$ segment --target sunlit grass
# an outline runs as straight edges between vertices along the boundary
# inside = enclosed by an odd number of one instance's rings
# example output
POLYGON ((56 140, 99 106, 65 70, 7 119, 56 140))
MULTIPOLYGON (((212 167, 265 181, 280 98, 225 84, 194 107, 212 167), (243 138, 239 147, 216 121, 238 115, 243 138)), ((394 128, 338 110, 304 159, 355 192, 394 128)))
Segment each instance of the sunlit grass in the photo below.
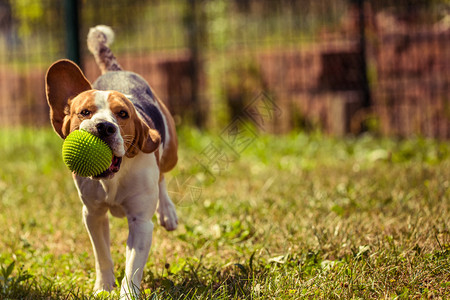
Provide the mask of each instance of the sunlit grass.
MULTIPOLYGON (((297 133, 286 136, 269 136, 261 133, 238 155, 224 144, 219 133, 204 133, 185 128, 180 130, 180 161, 176 169, 167 176, 173 201, 177 203, 180 225, 177 231, 169 233, 156 225, 153 244, 142 285, 145 297, 155 296, 171 299, 237 298, 260 299, 331 298, 374 298, 449 297, 450 247, 449 227, 450 219, 450 147, 448 142, 438 142, 419 138, 400 141, 370 137, 336 139, 316 134, 297 133), (209 164, 207 173, 198 163, 211 143, 230 160, 220 166, 209 164)), ((81 220, 81 206, 69 172, 63 164, 60 153, 62 142, 50 129, 11 129, 0 132, 0 298, 90 298, 95 278, 94 263, 90 242, 81 220)), ((117 277, 123 276, 127 233, 126 220, 111 218, 112 253, 117 277)))

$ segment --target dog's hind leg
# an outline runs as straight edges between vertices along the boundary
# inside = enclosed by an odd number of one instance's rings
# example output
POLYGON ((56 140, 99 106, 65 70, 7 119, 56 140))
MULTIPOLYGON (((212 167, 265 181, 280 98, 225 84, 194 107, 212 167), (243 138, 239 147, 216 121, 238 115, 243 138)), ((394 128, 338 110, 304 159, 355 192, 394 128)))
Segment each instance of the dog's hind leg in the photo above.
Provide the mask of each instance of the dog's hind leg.
POLYGON ((175 206, 171 200, 168 194, 166 184, 164 177, 163 176, 159 183, 159 199, 157 211, 160 225, 161 225, 169 231, 172 231, 176 229, 178 225, 178 218, 176 212, 175 206))

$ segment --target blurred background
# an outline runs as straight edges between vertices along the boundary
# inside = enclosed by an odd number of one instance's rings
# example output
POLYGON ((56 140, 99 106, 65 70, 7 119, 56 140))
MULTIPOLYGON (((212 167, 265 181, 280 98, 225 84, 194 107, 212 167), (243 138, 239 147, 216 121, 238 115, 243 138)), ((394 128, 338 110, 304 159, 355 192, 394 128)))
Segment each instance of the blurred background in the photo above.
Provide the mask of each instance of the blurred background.
POLYGON ((188 125, 208 129, 222 129, 263 93, 280 113, 271 118, 267 131, 275 133, 285 133, 293 130, 320 131, 339 136, 369 131, 379 135, 406 137, 416 135, 444 139, 450 138, 450 2, 446 0, 175 0, 0 0, 0 127, 29 126, 49 126, 48 110, 45 98, 45 73, 50 64, 59 58, 70 58, 81 66, 89 80, 93 81, 100 73, 86 47, 85 38, 90 27, 100 24, 111 25, 117 34, 112 49, 122 66, 145 77, 175 116, 178 125, 188 125))

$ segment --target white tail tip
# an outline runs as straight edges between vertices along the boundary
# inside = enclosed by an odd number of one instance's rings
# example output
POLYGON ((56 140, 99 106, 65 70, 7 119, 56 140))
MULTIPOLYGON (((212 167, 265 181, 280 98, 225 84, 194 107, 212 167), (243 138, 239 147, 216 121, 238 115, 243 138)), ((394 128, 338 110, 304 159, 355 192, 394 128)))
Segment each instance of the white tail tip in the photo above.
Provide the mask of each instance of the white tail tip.
POLYGON ((112 44, 114 40, 114 32, 111 27, 110 27, 106 25, 97 25, 97 26, 90 28, 90 30, 88 36, 95 31, 99 31, 103 33, 106 37, 106 45, 108 46, 112 44))

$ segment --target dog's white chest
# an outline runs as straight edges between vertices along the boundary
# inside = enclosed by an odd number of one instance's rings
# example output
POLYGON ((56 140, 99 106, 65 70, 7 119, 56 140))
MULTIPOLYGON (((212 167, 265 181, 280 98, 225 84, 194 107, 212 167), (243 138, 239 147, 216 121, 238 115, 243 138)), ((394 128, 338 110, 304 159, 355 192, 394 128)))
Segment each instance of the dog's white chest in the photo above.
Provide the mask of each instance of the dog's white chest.
POLYGON ((155 186, 150 183, 159 181, 159 173, 154 154, 147 154, 141 153, 131 159, 124 158, 121 169, 114 178, 107 180, 93 180, 89 178, 76 177, 75 181, 80 197, 85 205, 101 206, 103 205, 111 208, 112 213, 115 206, 124 206, 126 202, 137 196, 152 191, 147 191, 148 186, 155 186))

